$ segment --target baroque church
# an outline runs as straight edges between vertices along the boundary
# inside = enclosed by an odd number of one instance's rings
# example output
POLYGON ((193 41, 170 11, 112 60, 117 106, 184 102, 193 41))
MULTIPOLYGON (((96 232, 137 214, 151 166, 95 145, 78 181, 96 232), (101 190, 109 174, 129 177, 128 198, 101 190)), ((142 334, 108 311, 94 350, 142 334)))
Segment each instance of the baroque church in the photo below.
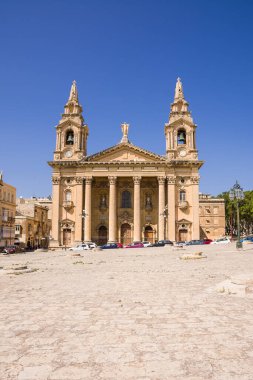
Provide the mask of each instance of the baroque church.
POLYGON ((52 230, 51 247, 68 246, 82 242, 94 242, 101 244, 108 242, 119 242, 126 244, 136 241, 147 240, 151 242, 166 239, 177 241, 205 238, 214 238, 224 235, 225 228, 224 201, 199 194, 199 170, 203 164, 199 159, 196 144, 196 128, 184 96, 181 80, 177 78, 174 100, 171 106, 168 123, 164 127, 166 147, 166 155, 159 155, 130 143, 128 136, 129 125, 125 123, 121 124, 122 138, 118 144, 92 155, 87 155, 87 146, 89 131, 82 115, 82 107, 79 102, 76 81, 72 84, 69 97, 60 121, 56 128, 56 147, 53 160, 48 163, 53 168, 52 183, 53 187, 52 198, 52 230))

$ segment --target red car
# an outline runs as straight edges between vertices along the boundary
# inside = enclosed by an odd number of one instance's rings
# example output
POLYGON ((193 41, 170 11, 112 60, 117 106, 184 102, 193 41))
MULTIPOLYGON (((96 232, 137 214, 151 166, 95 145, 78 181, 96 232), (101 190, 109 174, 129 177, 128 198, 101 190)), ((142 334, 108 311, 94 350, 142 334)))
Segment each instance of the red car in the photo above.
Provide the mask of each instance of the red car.
POLYGON ((119 243, 116 243, 118 248, 123 248, 123 244, 119 243))
POLYGON ((130 244, 126 246, 124 247, 126 248, 144 248, 144 245, 140 242, 134 242, 130 244))
POLYGON ((16 252, 16 247, 14 246, 8 246, 4 248, 3 253, 4 254, 11 254, 16 252))
POLYGON ((204 239, 203 240, 203 244, 209 244, 214 240, 210 239, 206 239, 208 238, 204 239))

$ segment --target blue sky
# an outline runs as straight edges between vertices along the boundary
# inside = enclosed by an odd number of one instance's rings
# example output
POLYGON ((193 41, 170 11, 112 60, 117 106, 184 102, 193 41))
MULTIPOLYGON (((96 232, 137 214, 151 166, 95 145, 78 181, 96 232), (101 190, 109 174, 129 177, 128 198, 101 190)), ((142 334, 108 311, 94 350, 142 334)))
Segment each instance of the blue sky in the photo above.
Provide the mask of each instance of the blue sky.
POLYGON ((253 55, 253 2, 249 0, 214 0, 210 1, 186 0, 177 1, 165 0, 90 0, 10 1, 1 3, 0 115, 1 140, 0 159, 0 168, 4 173, 4 181, 17 187, 17 194, 25 197, 34 196, 48 196, 51 192, 51 169, 46 162, 52 159, 55 143, 55 129, 68 97, 72 80, 76 79, 85 120, 89 126, 88 155, 118 143, 121 138, 120 124, 125 121, 130 124, 129 137, 134 144, 159 154, 165 154, 164 124, 167 122, 177 76, 182 78, 185 97, 189 101, 194 121, 197 125, 197 144, 199 151, 199 158, 205 161, 201 174, 200 191, 215 195, 230 188, 237 178, 244 190, 252 189, 252 165, 253 55))

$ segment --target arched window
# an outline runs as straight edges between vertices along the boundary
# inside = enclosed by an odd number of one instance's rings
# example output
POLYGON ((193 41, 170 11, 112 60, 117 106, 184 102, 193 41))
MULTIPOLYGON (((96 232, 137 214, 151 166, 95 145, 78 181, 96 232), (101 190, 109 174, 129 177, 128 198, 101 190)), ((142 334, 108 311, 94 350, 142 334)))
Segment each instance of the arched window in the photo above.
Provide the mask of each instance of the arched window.
POLYGON ((70 190, 67 190, 65 193, 65 201, 71 201, 71 197, 72 195, 70 190))
POLYGON ((68 130, 66 133, 66 139, 65 141, 66 145, 73 145, 74 143, 74 132, 72 130, 68 130))
POLYGON ((179 197, 180 202, 185 202, 186 200, 186 194, 184 190, 180 190, 179 197))
POLYGON ((180 129, 179 131, 178 129, 177 138, 177 144, 180 145, 185 145, 186 143, 186 133, 184 129, 180 129))
POLYGON ((122 192, 122 200, 121 204, 122 203, 121 207, 124 208, 131 208, 131 193, 128 191, 126 190, 122 192))

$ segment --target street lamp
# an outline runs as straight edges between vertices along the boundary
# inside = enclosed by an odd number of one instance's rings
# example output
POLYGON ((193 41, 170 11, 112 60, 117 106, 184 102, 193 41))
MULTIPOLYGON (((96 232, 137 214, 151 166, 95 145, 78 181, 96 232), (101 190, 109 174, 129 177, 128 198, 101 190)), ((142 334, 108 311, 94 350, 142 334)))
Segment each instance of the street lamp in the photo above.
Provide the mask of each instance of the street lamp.
POLYGON ((83 241, 85 241, 85 220, 86 216, 88 216, 88 214, 87 214, 85 208, 83 211, 82 209, 82 214, 81 214, 83 221, 83 241))
POLYGON ((237 239, 236 248, 242 248, 242 242, 240 242, 240 224, 239 205, 239 201, 244 199, 244 195, 243 190, 240 186, 237 180, 235 184, 229 192, 229 197, 231 201, 236 200, 237 216, 237 239))

